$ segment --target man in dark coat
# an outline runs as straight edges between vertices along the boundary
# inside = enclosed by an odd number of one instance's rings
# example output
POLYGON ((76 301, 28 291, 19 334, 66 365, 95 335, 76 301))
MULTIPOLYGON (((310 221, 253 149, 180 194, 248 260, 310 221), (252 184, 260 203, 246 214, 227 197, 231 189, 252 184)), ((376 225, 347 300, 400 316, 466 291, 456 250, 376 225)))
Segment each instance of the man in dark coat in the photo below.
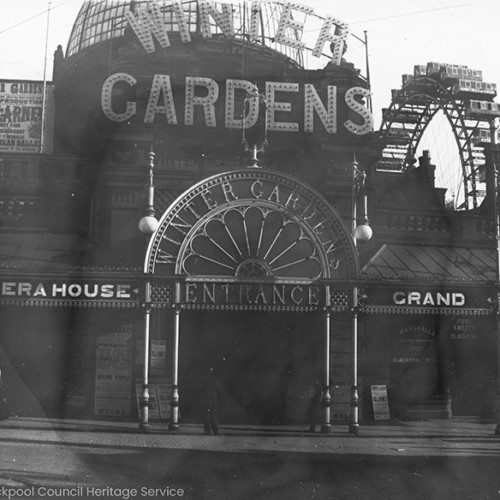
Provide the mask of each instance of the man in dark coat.
POLYGON ((307 413, 310 423, 309 432, 315 432, 317 425, 321 425, 321 414, 322 406, 323 392, 322 387, 320 381, 316 381, 313 387, 310 392, 307 413))
POLYGON ((210 435, 210 434, 219 435, 218 420, 218 416, 217 416, 221 394, 220 382, 214 373, 214 369, 210 368, 206 379, 203 385, 205 408, 205 415, 204 428, 205 434, 210 435))

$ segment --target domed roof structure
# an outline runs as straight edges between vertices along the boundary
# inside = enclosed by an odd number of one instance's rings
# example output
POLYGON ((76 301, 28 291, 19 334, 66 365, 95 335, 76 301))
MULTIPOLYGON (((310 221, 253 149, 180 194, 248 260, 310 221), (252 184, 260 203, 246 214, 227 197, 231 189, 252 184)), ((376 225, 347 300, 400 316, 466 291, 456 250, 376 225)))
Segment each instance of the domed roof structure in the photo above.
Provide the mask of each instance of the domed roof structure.
POLYGON ((219 2, 205 0, 85 0, 74 24, 65 55, 55 68, 55 93, 58 103, 57 129, 61 148, 68 152, 90 156, 99 161, 118 143, 137 144, 156 143, 155 151, 161 154, 162 142, 171 159, 175 148, 201 155, 215 149, 241 151, 243 140, 261 142, 261 135, 273 140, 267 152, 300 149, 299 141, 290 141, 290 134, 298 132, 310 150, 314 141, 340 140, 343 135, 363 135, 370 128, 369 111, 354 100, 352 93, 363 94, 366 82, 355 68, 342 58, 350 31, 344 22, 331 16, 320 18, 310 7, 281 0, 219 2), (348 129, 343 123, 353 124, 353 117, 358 125, 366 125, 362 131, 348 129), (249 104, 252 91, 258 99, 259 106, 249 104))
MULTIPOLYGON (((301 29, 307 22, 309 30, 319 31, 324 19, 314 13, 312 9, 302 6, 292 5, 279 1, 267 1, 260 4, 258 11, 252 10, 253 2, 227 3, 209 2, 205 0, 85 0, 74 24, 65 55, 69 58, 87 48, 102 42, 125 36, 125 30, 130 27, 130 16, 135 17, 139 26, 155 29, 155 24, 170 33, 181 32, 208 37, 220 35, 230 36, 236 40, 257 43, 284 55, 301 67, 307 66, 308 54, 304 55, 305 44, 301 42, 302 36, 305 31, 301 29), (279 43, 284 37, 289 41, 285 43, 279 43), (182 14, 182 26, 178 22, 182 14)), ((317 55, 325 61, 332 56, 317 55)))

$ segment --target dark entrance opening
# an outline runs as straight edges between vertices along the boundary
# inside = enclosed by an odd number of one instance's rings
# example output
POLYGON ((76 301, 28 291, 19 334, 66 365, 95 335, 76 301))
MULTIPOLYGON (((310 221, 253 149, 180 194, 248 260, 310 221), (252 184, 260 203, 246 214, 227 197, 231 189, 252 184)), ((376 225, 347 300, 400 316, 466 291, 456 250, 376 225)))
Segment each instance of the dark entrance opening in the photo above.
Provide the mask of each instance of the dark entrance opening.
POLYGON ((59 416, 63 399, 64 389, 67 342, 66 338, 72 321, 70 310, 5 307, 0 312, 0 321, 2 328, 0 335, 0 364, 5 393, 10 414, 14 416, 59 416))
MULTIPOLYGON (((294 361, 298 343, 300 338, 301 350, 312 351, 314 335, 300 335, 305 332, 300 326, 309 315, 294 313, 240 312, 221 312, 198 311, 184 313, 181 322, 179 376, 180 410, 182 421, 203 421, 203 410, 201 385, 208 368, 213 367, 222 387, 222 403, 220 409, 220 422, 225 423, 276 424, 285 422, 287 399, 294 374, 294 361)), ((315 363, 310 359, 311 367, 315 363)))

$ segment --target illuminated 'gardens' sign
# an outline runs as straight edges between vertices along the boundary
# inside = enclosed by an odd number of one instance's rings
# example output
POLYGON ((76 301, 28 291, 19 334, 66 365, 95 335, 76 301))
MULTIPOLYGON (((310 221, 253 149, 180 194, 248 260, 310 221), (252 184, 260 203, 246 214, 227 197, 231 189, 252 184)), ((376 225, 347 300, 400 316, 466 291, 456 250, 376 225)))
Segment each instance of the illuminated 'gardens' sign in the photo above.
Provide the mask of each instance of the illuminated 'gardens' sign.
MULTIPOLYGON (((125 73, 116 73, 107 78, 103 85, 101 99, 102 110, 107 118, 116 122, 126 122, 134 117, 150 125, 162 116, 168 125, 182 124, 186 126, 194 125, 196 112, 200 116, 202 125, 209 127, 221 126, 216 117, 222 115, 219 111, 223 106, 224 126, 230 129, 249 129, 259 121, 259 113, 265 113, 266 131, 287 132, 314 132, 316 114, 324 129, 330 134, 337 133, 337 87, 329 85, 327 89, 327 104, 323 103, 314 85, 306 83, 302 86, 292 82, 265 82, 266 110, 262 110, 257 99, 246 100, 247 108, 243 110, 243 103, 256 87, 253 83, 245 80, 229 79, 225 81, 225 96, 221 98, 221 87, 215 80, 205 77, 186 76, 184 87, 181 92, 184 97, 182 116, 178 112, 179 98, 174 93, 170 76, 161 74, 154 75, 150 86, 147 104, 141 114, 137 117, 139 108, 137 101, 124 99, 123 85, 131 89, 139 83, 132 75, 125 73), (291 99, 302 102, 297 107, 304 110, 301 122, 281 119, 293 111, 291 99), (121 98, 116 96, 115 87, 120 87, 121 98)), ((373 118, 370 111, 359 100, 370 95, 370 91, 360 87, 354 87, 346 91, 344 98, 345 104, 357 117, 356 121, 348 119, 341 125, 354 134, 363 135, 373 130, 373 118)))
MULTIPOLYGON (((274 81, 262 82, 257 90, 255 82, 242 79, 215 80, 207 76, 181 76, 177 74, 155 74, 148 82, 123 71, 109 76, 103 84, 101 96, 102 111, 109 120, 116 122, 138 121, 146 124, 161 123, 189 126, 199 124, 205 127, 224 127, 228 129, 248 129, 263 121, 268 132, 300 132, 313 133, 318 125, 330 135, 345 130, 357 135, 363 135, 373 130, 373 117, 365 102, 371 91, 361 87, 353 87, 339 94, 335 85, 327 85, 319 90, 309 83, 274 81), (266 106, 260 106, 261 100, 255 96, 260 93, 265 100, 266 106), (346 117, 340 123, 339 114, 346 117), (146 96, 140 100, 136 96, 146 96)), ((277 50, 286 47, 299 53, 307 47, 301 38, 309 19, 318 19, 311 8, 295 3, 278 4, 253 0, 250 8, 244 3, 239 6, 198 0, 196 14, 187 3, 176 0, 161 8, 157 3, 149 2, 147 7, 138 5, 125 13, 125 20, 147 53, 170 47, 172 42, 169 32, 177 32, 175 39, 183 43, 190 43, 192 31, 209 40, 213 34, 220 34, 227 38, 243 37, 247 41, 267 43, 270 39, 277 50), (271 37, 262 21, 270 18, 278 27, 271 37), (234 18, 239 9, 245 9, 243 20, 234 18), (235 30, 235 25, 244 22, 244 29, 235 30)), ((340 66, 349 29, 346 23, 328 15, 323 21, 311 54, 321 58, 324 45, 328 43, 332 52, 330 63, 340 66)))

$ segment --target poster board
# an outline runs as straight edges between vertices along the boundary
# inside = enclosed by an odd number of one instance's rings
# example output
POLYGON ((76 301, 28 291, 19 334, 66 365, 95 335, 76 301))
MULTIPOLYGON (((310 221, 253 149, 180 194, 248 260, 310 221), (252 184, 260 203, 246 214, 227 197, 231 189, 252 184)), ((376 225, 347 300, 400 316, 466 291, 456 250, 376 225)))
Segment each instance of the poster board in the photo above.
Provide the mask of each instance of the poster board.
POLYGON ((54 86, 50 83, 46 83, 42 81, 22 80, 2 80, 0 82, 0 152, 27 153, 40 153, 42 147, 44 153, 51 153, 53 148, 54 113, 55 109, 53 94, 54 86), (44 123, 42 124, 42 109, 45 104, 45 110, 44 123), (44 145, 40 144, 43 137, 44 145), (42 135, 42 125, 45 129, 42 135), (44 102, 44 91, 46 98, 44 102))
POLYGON ((95 395, 95 406, 94 411, 96 415, 105 416, 129 416, 131 405, 132 361, 131 332, 117 332, 98 337, 96 349, 96 372, 95 395))
POLYGON ((388 405, 387 385, 371 385, 371 395, 373 408, 374 418, 376 420, 390 420, 389 403, 388 405))
POLYGON ((150 373, 154 375, 165 375, 166 359, 166 341, 162 340, 151 340, 150 355, 150 373))
POLYGON ((165 383, 156 384, 158 407, 159 407, 160 418, 165 419, 169 419, 171 414, 170 393, 171 395, 170 385, 165 383))

